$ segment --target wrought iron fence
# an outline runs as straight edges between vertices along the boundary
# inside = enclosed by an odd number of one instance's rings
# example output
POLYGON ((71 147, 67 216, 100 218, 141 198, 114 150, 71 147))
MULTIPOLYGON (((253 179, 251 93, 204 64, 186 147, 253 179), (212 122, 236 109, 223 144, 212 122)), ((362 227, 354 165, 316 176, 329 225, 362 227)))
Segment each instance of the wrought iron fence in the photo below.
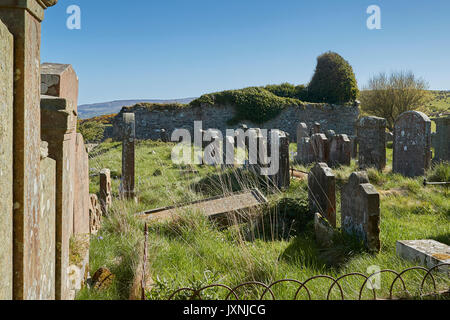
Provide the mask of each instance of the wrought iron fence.
MULTIPOLYGON (((169 296, 167 300, 173 300, 182 296, 187 300, 203 300, 202 293, 209 289, 220 288, 224 289, 227 294, 225 294, 223 300, 246 300, 239 296, 239 291, 245 287, 260 288, 262 292, 260 296, 259 300, 268 299, 277 300, 274 288, 282 283, 289 283, 299 285, 291 300, 298 300, 300 292, 304 290, 309 300, 312 300, 311 290, 307 285, 318 279, 327 279, 332 282, 327 293, 326 300, 330 300, 333 288, 337 288, 341 300, 345 300, 344 290, 340 282, 345 278, 354 277, 360 277, 363 282, 359 290, 358 300, 362 300, 364 289, 368 283, 370 283, 375 276, 385 273, 391 273, 394 278, 390 284, 389 289, 389 295, 387 299, 416 298, 421 298, 433 296, 444 297, 450 297, 449 274, 448 267, 450 263, 443 263, 428 269, 424 267, 417 266, 408 268, 400 272, 388 269, 378 271, 368 276, 358 272, 345 274, 337 278, 327 275, 319 275, 311 277, 302 282, 294 279, 282 279, 274 282, 268 285, 257 281, 251 281, 240 284, 232 288, 232 287, 222 284, 213 284, 196 289, 186 287, 178 289, 169 296), (425 272, 419 283, 419 295, 413 296, 407 289, 407 282, 404 278, 405 274, 414 270, 425 272), (438 290, 436 283, 436 277, 432 274, 433 270, 439 272, 439 275, 446 278, 446 286, 445 290, 438 290), (395 283, 400 284, 405 295, 401 297, 394 297, 393 292, 395 283), (424 287, 428 278, 431 281, 433 292, 424 292, 424 287)), ((367 290, 373 291, 371 295, 373 300, 379 299, 376 293, 376 289, 371 285, 373 287, 367 290)))

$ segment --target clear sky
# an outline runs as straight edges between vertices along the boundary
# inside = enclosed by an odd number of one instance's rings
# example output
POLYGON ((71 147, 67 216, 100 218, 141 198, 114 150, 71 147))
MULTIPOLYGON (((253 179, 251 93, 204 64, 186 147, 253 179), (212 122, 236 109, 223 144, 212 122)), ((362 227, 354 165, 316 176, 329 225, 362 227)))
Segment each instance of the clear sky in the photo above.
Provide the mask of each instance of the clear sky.
POLYGON ((370 76, 382 71, 409 70, 428 81, 431 89, 450 89, 450 0, 186 0, 59 0, 57 5, 47 10, 42 32, 42 62, 71 63, 80 78, 80 104, 127 99, 165 99, 195 97, 209 92, 253 86, 289 82, 296 84, 307 84, 314 71, 317 56, 329 50, 339 53, 352 65, 360 87, 365 85, 370 76), (374 4, 381 8, 381 30, 369 30, 366 25, 368 6, 374 4), (78 5, 81 10, 81 30, 69 30, 66 26, 69 5, 78 5))

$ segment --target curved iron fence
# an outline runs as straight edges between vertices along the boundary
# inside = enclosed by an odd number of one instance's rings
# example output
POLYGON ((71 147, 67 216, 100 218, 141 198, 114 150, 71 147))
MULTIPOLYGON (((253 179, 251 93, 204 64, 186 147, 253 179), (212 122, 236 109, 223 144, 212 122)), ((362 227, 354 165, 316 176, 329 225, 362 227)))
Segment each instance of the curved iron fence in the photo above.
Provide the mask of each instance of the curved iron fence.
MULTIPOLYGON (((388 269, 378 271, 368 276, 361 273, 349 273, 336 278, 326 275, 319 275, 309 278, 302 282, 294 279, 282 279, 274 282, 268 285, 257 281, 251 281, 240 284, 232 288, 223 284, 213 284, 196 289, 186 287, 178 289, 169 296, 168 300, 173 300, 182 295, 187 300, 202 300, 202 293, 209 289, 220 288, 225 289, 228 293, 224 296, 224 300, 244 300, 238 295, 241 288, 261 288, 262 293, 260 296, 260 300, 269 298, 276 301, 276 295, 273 288, 282 283, 291 283, 299 286, 291 300, 298 300, 300 292, 304 290, 309 300, 312 300, 311 290, 307 285, 318 279, 327 279, 332 281, 327 293, 326 300, 330 300, 333 288, 337 288, 341 300, 345 300, 345 296, 343 288, 340 282, 345 278, 354 277, 358 277, 364 280, 359 290, 358 300, 362 299, 364 289, 370 280, 378 275, 385 273, 391 273, 394 277, 389 287, 389 295, 388 299, 399 299, 393 295, 394 286, 397 282, 401 285, 403 294, 404 293, 409 297, 416 297, 437 296, 450 295, 450 286, 444 290, 438 291, 436 283, 436 278, 432 273, 437 270, 440 275, 446 277, 446 284, 448 284, 450 263, 443 263, 428 269, 423 267, 411 267, 399 272, 388 269), (407 282, 404 278, 405 274, 414 270, 421 271, 425 273, 421 279, 419 289, 419 296, 415 296, 411 295, 406 286, 407 282), (425 293, 423 289, 428 278, 431 282, 433 291, 425 293), (445 272, 437 269, 445 267, 445 272)), ((368 289, 373 292, 371 295, 374 300, 378 299, 375 288, 368 289)))

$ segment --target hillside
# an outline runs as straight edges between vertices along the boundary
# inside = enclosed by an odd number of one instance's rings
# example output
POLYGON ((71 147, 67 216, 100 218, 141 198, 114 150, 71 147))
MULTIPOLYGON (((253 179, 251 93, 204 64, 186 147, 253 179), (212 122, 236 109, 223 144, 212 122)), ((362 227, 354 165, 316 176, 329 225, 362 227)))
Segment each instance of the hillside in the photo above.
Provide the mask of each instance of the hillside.
POLYGON ((430 92, 432 96, 432 100, 426 105, 426 110, 428 110, 428 114, 430 115, 434 115, 436 113, 450 112, 450 91, 430 91, 430 92))
POLYGON ((121 100, 105 102, 90 104, 86 104, 78 106, 78 117, 81 119, 87 119, 103 115, 118 113, 122 107, 127 106, 134 105, 138 103, 152 103, 167 104, 176 103, 185 104, 189 103, 196 98, 185 98, 183 99, 162 100, 154 99, 132 100, 121 100))

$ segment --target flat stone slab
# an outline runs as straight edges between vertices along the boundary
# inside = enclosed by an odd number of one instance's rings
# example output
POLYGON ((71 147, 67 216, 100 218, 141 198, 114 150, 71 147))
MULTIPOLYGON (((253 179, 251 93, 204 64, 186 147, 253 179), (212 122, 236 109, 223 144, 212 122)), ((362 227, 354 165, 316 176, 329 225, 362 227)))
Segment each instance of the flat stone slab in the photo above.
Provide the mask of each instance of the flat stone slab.
MULTIPOLYGON (((397 255, 405 259, 425 266, 429 268, 435 267, 437 265, 445 263, 450 263, 450 246, 433 240, 399 240, 396 245, 396 249, 397 255)), ((448 271, 450 267, 446 266, 444 267, 438 269, 444 271, 448 271)))
POLYGON ((206 215, 209 219, 219 221, 219 223, 229 225, 229 215, 240 216, 242 213, 251 211, 251 209, 260 206, 268 201, 258 189, 253 189, 245 192, 235 193, 225 197, 218 197, 197 201, 183 205, 161 208, 143 212, 137 214, 143 219, 149 221, 166 221, 176 217, 182 213, 188 211, 199 211, 206 215))

